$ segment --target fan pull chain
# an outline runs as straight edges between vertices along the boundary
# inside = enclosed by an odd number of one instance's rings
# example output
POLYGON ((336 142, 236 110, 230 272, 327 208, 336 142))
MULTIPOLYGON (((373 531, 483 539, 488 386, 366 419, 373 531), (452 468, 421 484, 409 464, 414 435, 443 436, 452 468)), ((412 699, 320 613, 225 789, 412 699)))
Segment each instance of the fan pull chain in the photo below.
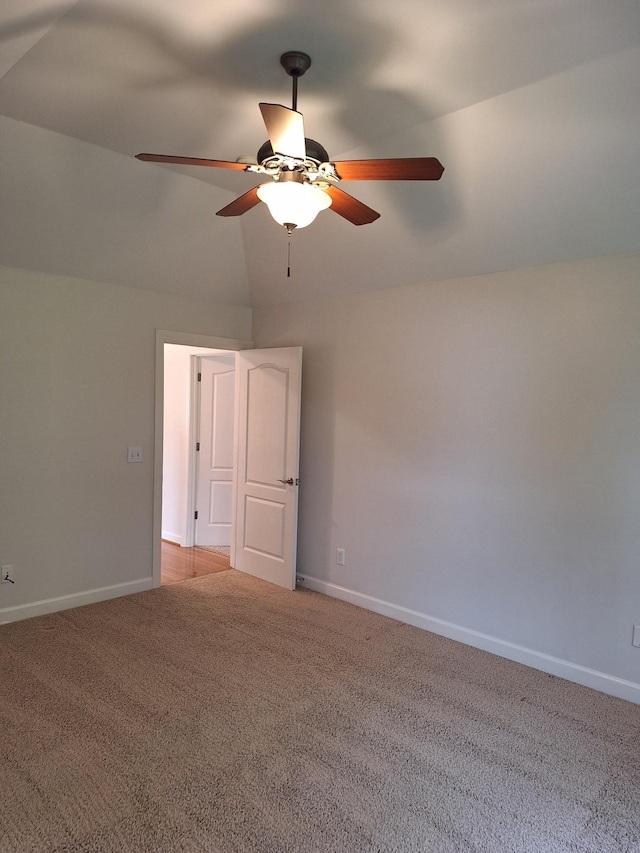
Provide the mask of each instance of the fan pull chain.
POLYGON ((285 223, 285 228, 287 232, 288 238, 287 270, 287 277, 290 278, 291 276, 291 237, 296 224, 285 223))

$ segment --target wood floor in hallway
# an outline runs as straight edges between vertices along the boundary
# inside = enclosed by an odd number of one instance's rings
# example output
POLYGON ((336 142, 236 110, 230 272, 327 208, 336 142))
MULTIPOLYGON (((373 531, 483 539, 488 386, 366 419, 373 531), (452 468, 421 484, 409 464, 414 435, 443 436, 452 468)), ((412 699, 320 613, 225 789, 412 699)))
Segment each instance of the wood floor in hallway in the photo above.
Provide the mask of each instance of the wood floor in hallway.
POLYGON ((229 558, 195 547, 184 548, 162 539, 161 566, 161 581, 162 585, 178 582, 230 569, 230 562, 229 558))

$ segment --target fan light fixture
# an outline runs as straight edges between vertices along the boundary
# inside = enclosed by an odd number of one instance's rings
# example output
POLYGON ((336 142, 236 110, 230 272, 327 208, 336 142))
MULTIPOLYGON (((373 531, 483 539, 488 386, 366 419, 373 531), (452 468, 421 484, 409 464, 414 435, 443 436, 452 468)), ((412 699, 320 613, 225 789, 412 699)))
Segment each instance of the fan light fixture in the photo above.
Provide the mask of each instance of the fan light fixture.
POLYGON ((257 190, 257 195, 268 207, 271 214, 275 221, 289 229, 293 227, 301 228, 307 226, 313 222, 319 212, 331 206, 331 198, 328 194, 318 187, 308 183, 291 179, 289 180, 261 184, 257 190))

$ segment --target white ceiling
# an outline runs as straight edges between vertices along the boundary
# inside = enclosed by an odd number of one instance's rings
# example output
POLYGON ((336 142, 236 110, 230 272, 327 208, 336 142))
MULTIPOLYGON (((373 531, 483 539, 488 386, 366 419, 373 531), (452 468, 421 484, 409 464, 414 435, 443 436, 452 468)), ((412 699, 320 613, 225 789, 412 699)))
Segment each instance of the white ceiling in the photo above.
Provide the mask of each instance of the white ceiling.
POLYGON ((0 197, 3 211, 0 263, 124 285, 206 297, 228 303, 256 305, 395 286, 640 249, 640 3, 636 0, 260 0, 221 2, 153 0, 5 0, 0 8, 0 197), (295 49, 310 53, 313 66, 300 81, 298 109, 304 114, 306 134, 322 143, 332 158, 437 156, 446 168, 440 183, 343 183, 343 188, 383 214, 375 223, 357 228, 328 210, 292 238, 292 278, 286 278, 286 236, 261 204, 237 220, 218 218, 214 212, 258 182, 254 175, 211 169, 162 167, 133 159, 141 151, 230 159, 255 154, 266 138, 257 102, 291 103, 291 82, 278 63, 281 52, 295 49))

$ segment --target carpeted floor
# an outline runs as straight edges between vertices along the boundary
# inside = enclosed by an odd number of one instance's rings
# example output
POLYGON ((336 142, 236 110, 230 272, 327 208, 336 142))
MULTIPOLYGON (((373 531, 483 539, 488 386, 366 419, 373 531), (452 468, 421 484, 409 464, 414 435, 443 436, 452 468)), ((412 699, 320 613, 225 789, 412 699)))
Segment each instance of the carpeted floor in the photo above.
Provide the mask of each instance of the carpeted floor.
POLYGON ((215 553, 221 556, 230 557, 230 546, 209 546, 197 545, 196 547, 203 550, 215 553))
POLYGON ((213 851, 305 851, 433 851, 437 853, 480 851, 565 851, 599 853, 640 850, 640 708, 308 591, 286 592, 232 570, 129 597, 0 627, 0 852, 31 851, 213 851))

